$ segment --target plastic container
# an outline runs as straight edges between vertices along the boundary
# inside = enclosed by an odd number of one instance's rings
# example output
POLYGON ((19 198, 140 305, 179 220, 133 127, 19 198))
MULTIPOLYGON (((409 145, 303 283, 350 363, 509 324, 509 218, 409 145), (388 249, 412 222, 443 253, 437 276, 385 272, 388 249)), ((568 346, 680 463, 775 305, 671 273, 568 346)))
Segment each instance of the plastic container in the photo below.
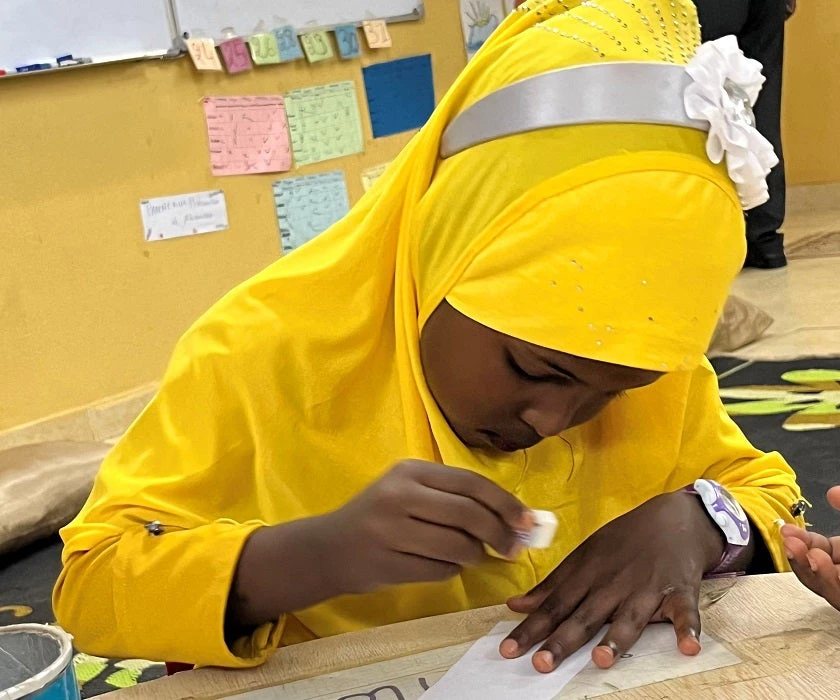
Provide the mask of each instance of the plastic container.
POLYGON ((73 665, 72 637, 58 627, 34 624, 23 624, 0 628, 0 700, 80 700, 80 695, 73 665))

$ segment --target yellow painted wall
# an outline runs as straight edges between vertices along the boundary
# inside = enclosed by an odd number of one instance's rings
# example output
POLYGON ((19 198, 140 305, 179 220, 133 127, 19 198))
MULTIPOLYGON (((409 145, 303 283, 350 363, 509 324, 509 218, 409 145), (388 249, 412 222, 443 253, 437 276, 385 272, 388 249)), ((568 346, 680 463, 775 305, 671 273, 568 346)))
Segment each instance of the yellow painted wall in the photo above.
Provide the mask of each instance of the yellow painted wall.
POLYGON ((798 11, 788 24, 785 81, 784 137, 789 179, 793 184, 828 182, 840 182, 840 123, 837 116, 840 112, 840 73, 838 67, 840 56, 840 0, 798 0, 798 11))
MULTIPOLYGON (((224 292, 277 258, 280 250, 269 176, 215 178, 210 175, 201 98, 208 95, 267 94, 344 79, 357 81, 368 140, 365 154, 300 169, 299 174, 344 168, 352 200, 361 196, 360 170, 391 159, 408 140, 409 134, 371 141, 358 62, 267 67, 235 77, 196 73, 186 59, 171 63, 140 63, 99 67, 56 75, 37 75, 0 82, 0 127, 4 146, 0 150, 0 430, 99 400, 158 379, 175 340, 196 317, 224 292), (143 241, 138 202, 144 198, 220 188, 226 192, 231 226, 228 232, 148 244, 143 241)), ((787 149, 791 182, 840 181, 836 116, 840 111, 840 75, 836 71, 836 48, 840 43, 840 0, 800 0, 800 11, 789 27, 786 114, 787 149)), ((437 92, 440 96, 465 63, 456 0, 426 0, 426 20, 391 26, 395 48, 365 55, 364 63, 431 51, 437 92)))
POLYGON ((278 175, 214 178, 211 174, 201 98, 208 95, 275 94, 299 87, 349 79, 356 80, 367 141, 365 154, 298 169, 296 175, 343 168, 353 202, 361 196, 360 170, 392 159, 410 138, 410 133, 372 141, 361 73, 362 65, 419 53, 432 53, 437 96, 441 96, 466 62, 456 1, 428 0, 425 20, 391 25, 394 49, 366 53, 363 60, 271 66, 236 76, 196 73, 188 60, 111 65, 58 74, 42 74, 0 81, 0 284, 0 430, 89 403, 158 380, 178 335, 222 294, 278 257, 280 249, 271 185, 278 175), (139 210, 140 199, 219 188, 227 195, 230 231, 169 241, 144 243, 139 210))

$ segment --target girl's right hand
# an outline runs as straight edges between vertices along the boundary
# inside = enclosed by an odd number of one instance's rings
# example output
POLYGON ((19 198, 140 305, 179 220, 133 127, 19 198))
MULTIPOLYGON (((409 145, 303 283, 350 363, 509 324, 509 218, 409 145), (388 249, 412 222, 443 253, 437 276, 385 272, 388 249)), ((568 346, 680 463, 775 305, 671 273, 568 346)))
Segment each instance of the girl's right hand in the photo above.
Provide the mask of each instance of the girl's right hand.
POLYGON ((336 578, 333 585, 343 593, 365 593, 385 585, 444 580, 458 575, 463 566, 477 564, 486 556, 484 545, 509 558, 514 559, 522 548, 516 531, 530 531, 533 523, 529 510, 515 497, 485 477, 469 471, 416 460, 407 460, 397 464, 384 476, 339 510, 325 517, 321 533, 331 541, 327 545, 330 561, 328 567, 336 578))

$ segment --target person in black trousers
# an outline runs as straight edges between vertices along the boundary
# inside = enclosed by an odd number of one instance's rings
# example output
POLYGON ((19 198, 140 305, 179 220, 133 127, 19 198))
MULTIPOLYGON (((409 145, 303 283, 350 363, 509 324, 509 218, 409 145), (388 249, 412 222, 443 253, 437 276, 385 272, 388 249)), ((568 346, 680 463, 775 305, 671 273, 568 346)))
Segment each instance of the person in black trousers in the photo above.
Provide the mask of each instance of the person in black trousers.
POLYGON ((786 189, 781 134, 781 114, 782 76, 785 24, 796 8, 796 0, 694 0, 700 19, 703 41, 713 40, 729 35, 735 35, 746 56, 762 63, 766 82, 754 110, 758 129, 772 144, 780 161, 768 177, 770 201, 746 213, 748 251, 745 266, 768 269, 784 267, 786 263, 782 236, 778 233, 785 217, 786 189))

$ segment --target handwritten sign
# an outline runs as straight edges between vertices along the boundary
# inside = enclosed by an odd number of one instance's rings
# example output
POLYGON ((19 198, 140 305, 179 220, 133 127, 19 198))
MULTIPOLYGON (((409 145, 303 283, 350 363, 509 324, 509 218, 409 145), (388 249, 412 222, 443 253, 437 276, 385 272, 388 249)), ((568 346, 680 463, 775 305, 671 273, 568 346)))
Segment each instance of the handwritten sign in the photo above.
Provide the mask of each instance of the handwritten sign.
POLYGON ((248 42, 250 49, 252 59, 254 64, 259 65, 275 64, 281 62, 279 49, 276 37, 273 33, 256 34, 249 38, 248 42))
POLYGON ((340 57, 346 59, 358 58, 361 54, 361 49, 358 37, 357 29, 355 25, 340 25, 334 28, 335 35, 340 57))
POLYGON ((292 166, 290 143, 284 101, 282 95, 270 96, 215 97, 205 98, 204 105, 213 175, 220 176, 289 171, 292 166))
POLYGON ((334 52, 328 35, 326 31, 320 30, 306 33, 301 36, 301 41, 307 59, 310 63, 314 63, 329 59, 334 58, 334 52))
POLYGON ((281 61, 285 62, 298 60, 304 58, 304 55, 298 37, 296 29, 291 25, 286 25, 272 30, 278 45, 281 61))
POLYGON ((369 20, 363 22, 363 28, 369 48, 373 49, 388 48, 392 46, 392 40, 385 20, 369 20))
POLYGON ((219 45, 228 73, 234 74, 250 70, 254 67, 246 44, 242 37, 236 37, 223 42, 219 45))
POLYGON ((323 174, 285 179, 274 183, 274 196, 283 252, 288 253, 314 238, 343 217, 349 210, 349 200, 343 171, 332 171, 323 174))
POLYGON ((145 241, 155 241, 224 230, 229 228, 225 197, 222 191, 211 191, 157 198, 141 201, 140 206, 144 230, 145 241))
POLYGON ((294 158, 299 166, 345 156, 363 151, 363 139, 359 109, 355 86, 351 80, 295 90, 286 94, 286 108, 294 158))
POLYGON ((361 176, 362 184, 365 192, 367 192, 373 187, 376 182, 384 173, 390 164, 390 162, 368 168, 361 172, 361 176))
POLYGON ((363 68, 363 75, 374 139, 419 128, 428 120, 434 110, 435 102, 431 55, 425 54, 376 64, 363 68))
POLYGON ((222 71, 223 69, 213 40, 208 38, 198 38, 194 39, 187 39, 186 42, 191 58, 197 70, 206 71, 222 71))

